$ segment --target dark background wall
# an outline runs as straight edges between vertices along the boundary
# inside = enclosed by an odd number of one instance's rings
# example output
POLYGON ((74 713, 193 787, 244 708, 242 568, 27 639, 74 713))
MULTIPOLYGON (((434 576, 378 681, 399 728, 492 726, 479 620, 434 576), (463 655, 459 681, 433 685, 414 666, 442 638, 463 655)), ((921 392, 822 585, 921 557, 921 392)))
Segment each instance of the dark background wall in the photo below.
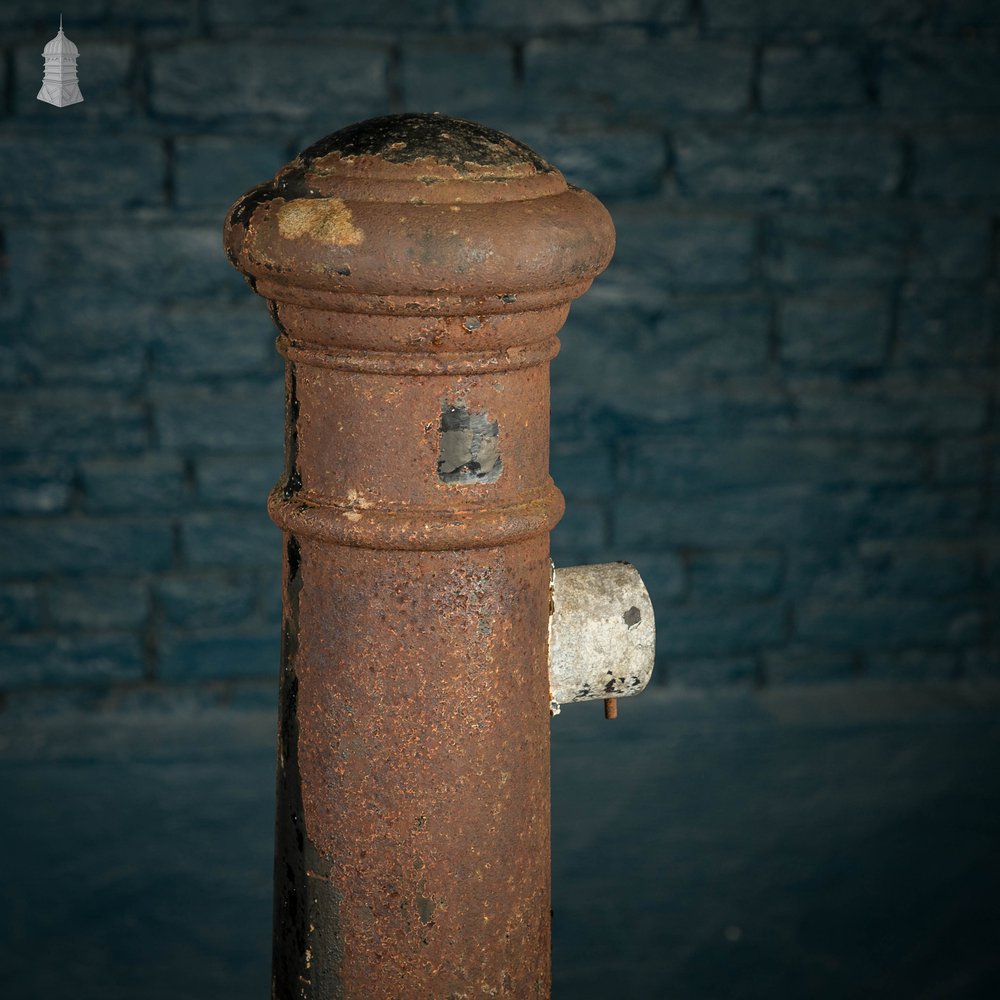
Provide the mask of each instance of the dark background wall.
MULTIPOLYGON (((221 254, 221 219, 235 198, 316 138, 367 115, 430 109, 479 119, 522 138, 607 203, 620 234, 615 263, 571 313, 553 372, 553 476, 567 496, 568 513, 552 539, 557 564, 627 557, 639 566, 657 606, 660 692, 648 704, 751 713, 733 760, 760 753, 777 768, 815 753, 813 779, 842 786, 828 814, 835 827, 857 808, 853 779, 877 802, 886 759, 912 777, 913 812, 926 811, 915 760, 871 734, 852 778, 826 773, 825 702, 845 698, 862 714, 874 684, 900 691, 888 730, 905 720, 915 742, 969 728, 960 711, 943 730, 927 705, 965 705, 984 726, 983 695, 1000 677, 1000 437, 997 292, 1000 201, 1000 6, 989 0, 615 0, 425 0, 365 3, 81 0, 64 8, 66 33, 79 45, 83 104, 59 110, 37 101, 43 45, 54 33, 58 11, 47 3, 0 4, 0 198, 4 263, 0 304, 0 516, 0 687, 7 774, 41 827, 56 821, 42 801, 81 795, 70 764, 144 753, 125 738, 87 746, 96 732, 145 732, 152 713, 180 748, 192 717, 268 730, 277 661, 279 540, 262 507, 281 465, 281 372, 268 315, 221 254), (782 756, 772 756, 759 705, 811 705, 782 756)), ((949 762, 935 787, 979 831, 996 831, 985 797, 955 792, 945 777, 989 786, 984 741, 927 750, 928 760, 949 762)), ((13 954, 33 942, 27 880, 8 913, 13 954)), ((662 715, 642 709, 657 759, 680 752, 662 736, 662 715)), ((721 985, 693 974, 690 995, 735 995, 738 968, 721 985)), ((776 912, 807 905, 817 887, 787 885, 776 912)), ((125 811, 140 777, 112 768, 93 787, 120 780, 125 811)), ((78 814, 72 807, 53 855, 72 854, 78 814)), ((862 984, 876 981, 878 967, 837 952, 862 984)), ((915 840, 914 865, 939 857, 929 835, 915 840)), ((723 811, 704 821, 709 832, 744 820, 723 811)), ((862 904, 848 893, 831 926, 862 904)), ((74 908, 51 937, 85 921, 74 908)), ((669 828, 649 849, 668 859, 669 828)), ((716 773, 721 804, 736 788, 716 773)), ((215 792, 187 803, 196 817, 215 792)), ((253 767, 266 776, 266 742, 253 767)), ((255 828, 266 857, 267 821, 255 828)))

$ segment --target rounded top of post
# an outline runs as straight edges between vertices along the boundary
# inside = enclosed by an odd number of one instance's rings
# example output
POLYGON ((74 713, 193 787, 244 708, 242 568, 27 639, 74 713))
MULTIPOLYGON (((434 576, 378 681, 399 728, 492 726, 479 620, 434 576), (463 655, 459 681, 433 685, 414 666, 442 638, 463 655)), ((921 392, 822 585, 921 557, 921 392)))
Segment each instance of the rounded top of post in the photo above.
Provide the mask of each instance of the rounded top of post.
POLYGON ((43 55, 67 55, 78 56, 79 52, 78 47, 64 34, 60 17, 60 26, 57 35, 48 41, 43 48, 43 55))
POLYGON ((349 126, 314 143, 267 181, 246 192, 231 209, 225 225, 225 247, 230 260, 265 298, 340 311, 440 315, 528 310, 577 297, 609 262, 614 246, 614 230, 605 208, 591 195, 568 184, 561 173, 523 143, 487 126, 437 114, 402 114, 375 118, 349 126))
POLYGON ((505 134, 484 125, 435 113, 408 113, 382 116, 357 123, 324 137, 302 153, 296 160, 312 172, 322 171, 342 161, 355 161, 360 157, 377 157, 386 163, 402 165, 424 160, 436 177, 446 177, 450 169, 459 177, 499 180, 528 175, 553 173, 555 169, 528 147, 505 134))

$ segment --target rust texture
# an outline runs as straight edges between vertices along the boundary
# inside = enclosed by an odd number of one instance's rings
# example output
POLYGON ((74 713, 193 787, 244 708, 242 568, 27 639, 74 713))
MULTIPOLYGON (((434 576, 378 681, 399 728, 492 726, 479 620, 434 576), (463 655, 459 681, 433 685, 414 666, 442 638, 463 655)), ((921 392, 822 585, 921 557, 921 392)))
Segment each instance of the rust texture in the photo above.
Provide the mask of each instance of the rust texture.
POLYGON ((273 997, 307 1000, 506 997, 543 998, 550 996, 549 713, 549 532, 563 512, 562 498, 548 474, 549 365, 570 303, 607 264, 615 238, 604 208, 526 147, 489 128, 436 115, 398 115, 360 123, 326 137, 234 204, 226 223, 225 246, 230 259, 269 304, 286 364, 286 471, 268 500, 271 515, 284 532, 284 627, 280 695, 273 997))

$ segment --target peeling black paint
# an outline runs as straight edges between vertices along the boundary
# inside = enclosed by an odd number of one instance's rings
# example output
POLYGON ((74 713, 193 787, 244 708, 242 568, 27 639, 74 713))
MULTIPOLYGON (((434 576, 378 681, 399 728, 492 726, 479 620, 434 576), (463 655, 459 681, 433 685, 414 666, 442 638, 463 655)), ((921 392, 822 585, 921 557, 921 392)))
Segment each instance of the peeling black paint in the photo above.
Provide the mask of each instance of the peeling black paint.
POLYGON ((342 1000, 343 994, 339 969, 342 956, 339 910, 340 894, 325 877, 324 865, 311 845, 305 823, 298 755, 298 618, 299 598, 302 585, 302 554, 299 541, 289 534, 285 550, 285 617, 283 622, 279 700, 279 734, 280 758, 277 776, 277 811, 275 841, 275 876, 273 952, 273 1000, 342 1000))
POLYGON ((506 168, 528 164, 539 173, 552 173, 554 168, 527 146, 500 131, 466 120, 433 113, 408 113, 373 118, 355 124, 325 137, 303 151, 298 158, 299 162, 306 163, 337 152, 343 157, 378 156, 391 163, 407 163, 429 157, 440 163, 461 170, 467 166, 506 168))
POLYGON ((295 364, 289 361, 287 369, 286 390, 286 400, 285 477, 282 492, 285 499, 290 499, 302 489, 301 473, 298 468, 298 438, 297 434, 299 411, 299 402, 297 392, 297 373, 295 364))

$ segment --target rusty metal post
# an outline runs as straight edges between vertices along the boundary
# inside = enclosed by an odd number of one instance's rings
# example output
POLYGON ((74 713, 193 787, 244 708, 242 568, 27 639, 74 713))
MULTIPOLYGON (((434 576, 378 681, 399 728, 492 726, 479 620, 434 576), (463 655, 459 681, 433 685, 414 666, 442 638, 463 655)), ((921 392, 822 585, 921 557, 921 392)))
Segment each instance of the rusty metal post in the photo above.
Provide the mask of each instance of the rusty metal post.
POLYGON ((609 262, 615 237, 605 208, 526 147, 489 128, 436 115, 396 115, 364 122, 323 138, 233 206, 224 231, 227 254, 271 309, 287 371, 286 471, 269 500, 270 515, 284 531, 284 638, 281 668, 273 986, 274 998, 372 1000, 498 996, 545 999, 550 993, 549 719, 550 531, 563 512, 563 500, 548 474, 549 364, 570 303, 609 262))

